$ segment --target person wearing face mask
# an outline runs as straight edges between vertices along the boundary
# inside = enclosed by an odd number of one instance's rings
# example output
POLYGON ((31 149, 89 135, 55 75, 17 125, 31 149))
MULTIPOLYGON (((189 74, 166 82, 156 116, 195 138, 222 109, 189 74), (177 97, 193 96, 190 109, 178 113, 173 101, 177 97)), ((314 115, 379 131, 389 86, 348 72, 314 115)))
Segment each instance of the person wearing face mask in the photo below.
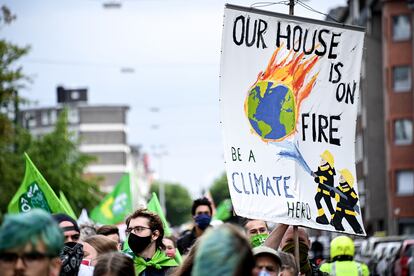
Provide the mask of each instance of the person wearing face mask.
POLYGON ((201 198, 194 201, 192 207, 192 214, 195 226, 193 228, 190 232, 182 236, 177 242, 177 247, 180 253, 183 255, 187 254, 189 249, 199 237, 203 235, 203 234, 210 224, 212 216, 212 211, 211 202, 206 198, 201 198))
POLYGON ((264 242, 269 235, 269 232, 268 227, 265 221, 261 220, 251 219, 247 219, 244 224, 244 229, 246 230, 246 234, 253 248, 256 247, 263 245, 264 242))
POLYGON ((83 244, 78 243, 80 236, 80 230, 78 225, 76 221, 68 215, 60 213, 61 214, 54 214, 53 217, 63 232, 65 240, 64 246, 60 253, 60 258, 62 262, 62 266, 60 276, 74 276, 78 275, 80 265, 83 258, 83 244))
POLYGON ((151 276, 165 275, 169 268, 179 266, 176 261, 165 254, 165 246, 163 243, 164 231, 162 221, 158 215, 145 209, 138 209, 126 219, 127 230, 126 231, 128 248, 123 251, 133 259, 136 275, 151 276))
MULTIPOLYGON (((271 233, 264 243, 264 245, 275 249, 278 248, 281 250, 294 256, 295 248, 294 235, 294 231, 293 226, 283 224, 279 224, 271 233)), ((329 275, 319 270, 317 266, 310 262, 309 257, 309 252, 311 244, 310 240, 305 228, 298 227, 299 249, 299 259, 300 275, 313 276, 329 275)))

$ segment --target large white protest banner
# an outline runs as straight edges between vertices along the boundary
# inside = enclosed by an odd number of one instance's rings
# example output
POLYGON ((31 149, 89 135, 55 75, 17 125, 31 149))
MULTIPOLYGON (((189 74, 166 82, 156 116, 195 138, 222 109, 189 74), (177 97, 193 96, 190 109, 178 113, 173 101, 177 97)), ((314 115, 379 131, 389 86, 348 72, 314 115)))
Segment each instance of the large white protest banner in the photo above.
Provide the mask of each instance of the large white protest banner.
POLYGON ((359 203, 360 199, 357 185, 354 148, 360 74, 364 34, 361 28, 336 24, 230 5, 226 5, 222 43, 220 95, 226 169, 230 192, 235 211, 239 216, 333 231, 341 231, 352 234, 365 235, 359 203))

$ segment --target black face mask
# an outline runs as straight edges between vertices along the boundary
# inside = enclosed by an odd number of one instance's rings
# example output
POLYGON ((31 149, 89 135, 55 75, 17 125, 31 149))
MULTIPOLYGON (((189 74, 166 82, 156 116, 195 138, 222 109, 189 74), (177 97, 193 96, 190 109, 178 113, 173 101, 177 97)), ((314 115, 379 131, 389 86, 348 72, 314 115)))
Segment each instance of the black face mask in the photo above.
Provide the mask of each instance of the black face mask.
POLYGON ((75 242, 68 242, 66 243, 65 243, 63 248, 60 254, 60 258, 62 262, 62 266, 60 274, 60 276, 67 276, 78 275, 78 271, 82 260, 84 255, 83 252, 83 245, 75 242))
POLYGON ((153 235, 150 235, 146 237, 141 237, 136 235, 132 233, 130 233, 128 239, 128 244, 130 248, 134 253, 138 255, 140 253, 146 248, 148 247, 152 240, 151 237, 153 235))

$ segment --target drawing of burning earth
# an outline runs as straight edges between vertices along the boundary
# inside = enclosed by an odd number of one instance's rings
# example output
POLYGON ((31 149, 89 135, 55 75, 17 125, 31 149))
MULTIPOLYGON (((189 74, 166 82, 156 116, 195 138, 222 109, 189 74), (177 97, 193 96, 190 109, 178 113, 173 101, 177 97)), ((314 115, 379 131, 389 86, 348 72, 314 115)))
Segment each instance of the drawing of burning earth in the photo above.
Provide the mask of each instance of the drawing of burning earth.
POLYGON ((303 52, 301 54, 291 51, 284 57, 278 57, 279 52, 283 45, 275 50, 269 62, 265 72, 260 72, 256 81, 250 88, 245 101, 244 108, 253 132, 259 136, 264 142, 280 142, 295 133, 299 111, 302 101, 309 96, 315 83, 318 73, 314 74, 305 85, 305 78, 317 62, 319 57, 315 55, 309 58, 305 58, 303 52))

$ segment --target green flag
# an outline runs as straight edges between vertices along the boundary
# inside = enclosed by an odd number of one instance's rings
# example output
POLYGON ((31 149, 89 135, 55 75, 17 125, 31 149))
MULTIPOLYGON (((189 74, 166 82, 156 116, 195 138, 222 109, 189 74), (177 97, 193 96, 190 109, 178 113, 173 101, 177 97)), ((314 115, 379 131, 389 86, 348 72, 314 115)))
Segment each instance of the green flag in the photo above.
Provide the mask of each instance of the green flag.
POLYGON ((232 217, 232 203, 230 199, 225 199, 220 203, 216 209, 216 212, 213 218, 218 220, 225 221, 232 217))
POLYGON ((26 160, 25 173, 22 183, 14 196, 8 206, 8 213, 14 213, 27 212, 34 208, 39 208, 51 213, 66 213, 66 210, 52 189, 33 163, 26 153, 24 155, 26 160))
POLYGON ((126 216, 132 212, 132 202, 130 188, 130 174, 124 174, 119 181, 112 192, 105 197, 99 205, 92 210, 90 217, 93 220, 98 223, 105 224, 117 224, 124 221, 126 216))
POLYGON ((73 219, 77 220, 77 217, 70 204, 66 197, 62 191, 60 191, 59 196, 59 198, 61 202, 66 210, 66 214, 67 214, 73 218, 73 219))
POLYGON ((167 236, 171 236, 172 232, 169 226, 162 209, 159 202, 157 195, 153 192, 150 200, 147 205, 147 209, 158 214, 163 224, 164 228, 164 236, 169 237, 167 236))

